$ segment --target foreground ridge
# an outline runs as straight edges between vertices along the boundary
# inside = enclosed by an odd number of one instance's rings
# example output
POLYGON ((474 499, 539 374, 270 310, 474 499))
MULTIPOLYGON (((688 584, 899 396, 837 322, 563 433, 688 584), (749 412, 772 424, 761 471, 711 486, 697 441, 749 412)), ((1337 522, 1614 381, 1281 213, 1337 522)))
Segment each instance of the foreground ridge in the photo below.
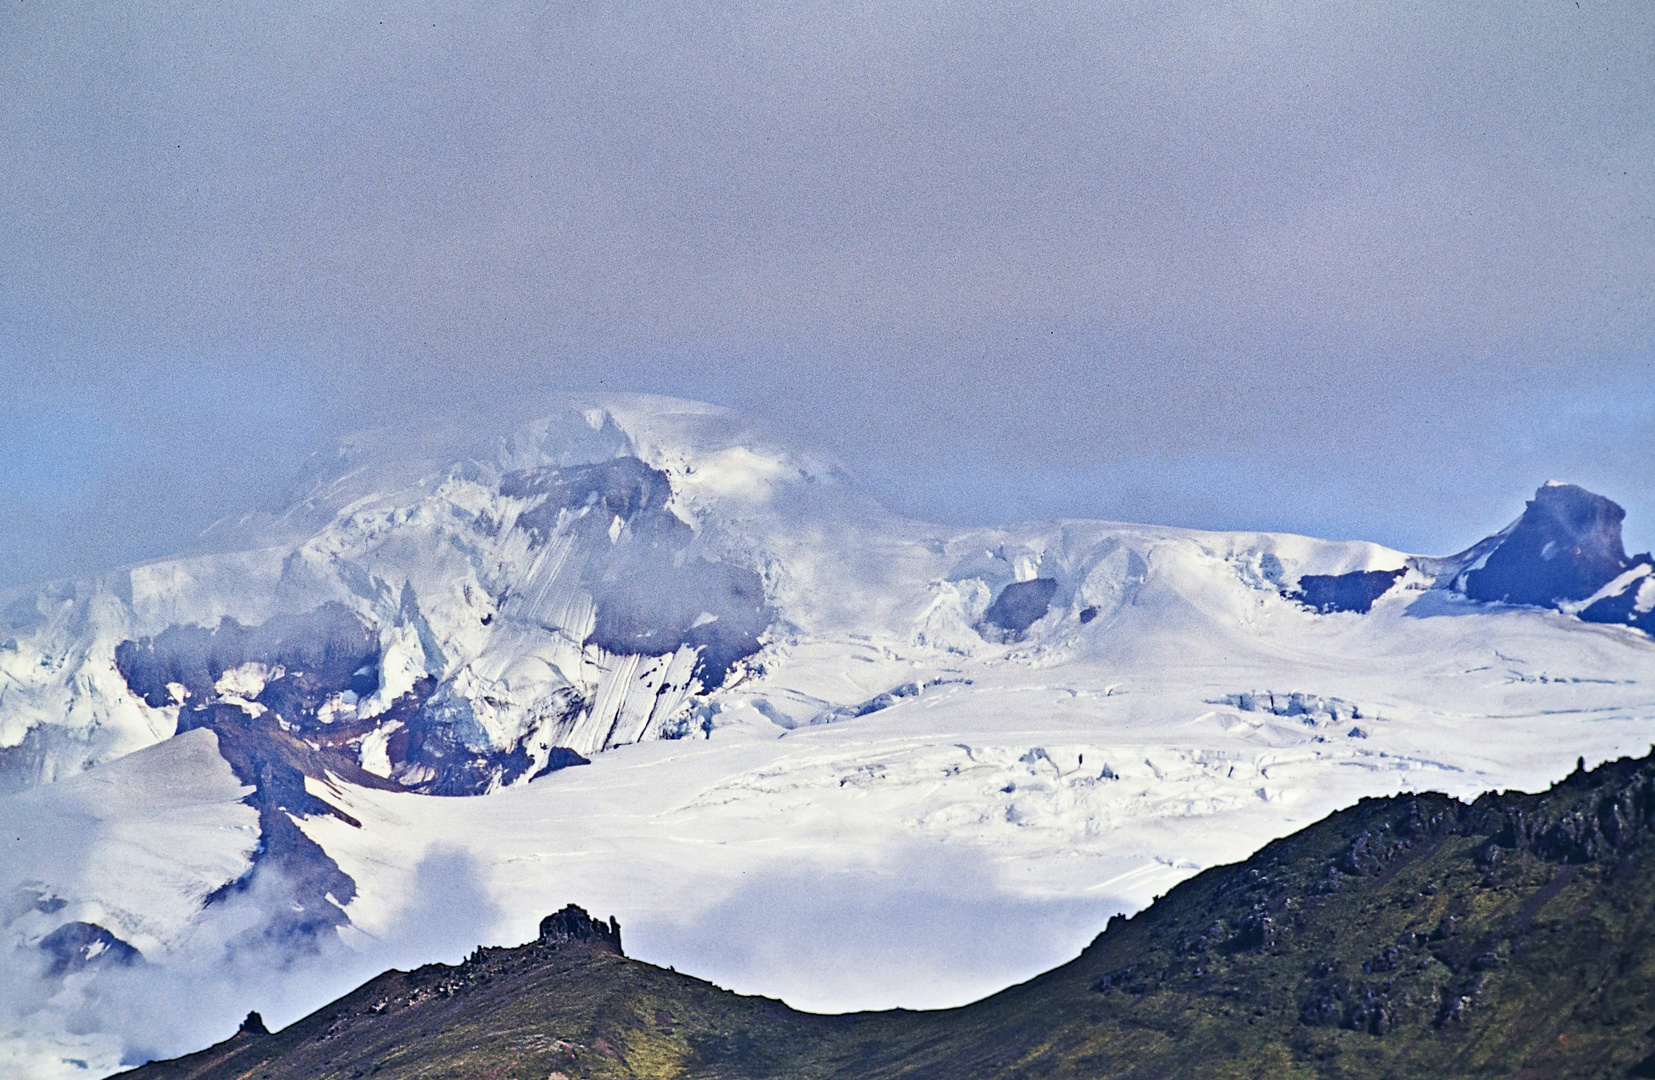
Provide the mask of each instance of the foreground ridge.
POLYGON ((1577 771, 1542 794, 1490 793, 1468 804, 1434 793, 1366 800, 1268 846, 1244 863, 1204 871, 1131 919, 1118 918, 1068 965, 966 1007, 942 1011, 812 1015, 623 957, 617 923, 596 921, 573 904, 543 921, 538 940, 517 948, 480 948, 462 964, 389 972, 274 1035, 252 1017, 235 1036, 205 1051, 121 1074, 139 1080, 361 1077, 824 1077, 1653 1077, 1655 1072, 1655 765, 1654 754, 1577 771))

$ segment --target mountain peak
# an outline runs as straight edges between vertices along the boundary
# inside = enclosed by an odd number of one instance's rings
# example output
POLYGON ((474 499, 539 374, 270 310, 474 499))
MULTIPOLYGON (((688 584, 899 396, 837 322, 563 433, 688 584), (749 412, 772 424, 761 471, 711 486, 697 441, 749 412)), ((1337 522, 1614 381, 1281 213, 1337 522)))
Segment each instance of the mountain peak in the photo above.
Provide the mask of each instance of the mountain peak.
POLYGON ((1485 562, 1465 575, 1465 593, 1470 599, 1542 606, 1588 598, 1629 566, 1620 531, 1626 511, 1613 501, 1574 484, 1550 481, 1539 488, 1519 519, 1507 529, 1504 540, 1490 553, 1485 562))

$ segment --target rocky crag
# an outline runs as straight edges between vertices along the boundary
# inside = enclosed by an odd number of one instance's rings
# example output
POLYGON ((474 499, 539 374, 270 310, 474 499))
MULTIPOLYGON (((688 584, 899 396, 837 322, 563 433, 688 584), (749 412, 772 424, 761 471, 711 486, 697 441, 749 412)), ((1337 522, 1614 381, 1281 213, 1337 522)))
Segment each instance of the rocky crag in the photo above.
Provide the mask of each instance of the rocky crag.
POLYGON ((1480 603, 1552 608, 1590 622, 1627 625, 1655 635, 1655 558, 1649 553, 1627 556, 1621 535, 1625 510, 1613 501, 1573 484, 1550 482, 1539 488, 1521 516, 1508 527, 1453 556, 1439 558, 1412 556, 1395 570, 1374 570, 1335 575, 1303 575, 1283 594, 1320 613, 1369 612, 1376 600, 1400 585, 1445 590, 1480 603))

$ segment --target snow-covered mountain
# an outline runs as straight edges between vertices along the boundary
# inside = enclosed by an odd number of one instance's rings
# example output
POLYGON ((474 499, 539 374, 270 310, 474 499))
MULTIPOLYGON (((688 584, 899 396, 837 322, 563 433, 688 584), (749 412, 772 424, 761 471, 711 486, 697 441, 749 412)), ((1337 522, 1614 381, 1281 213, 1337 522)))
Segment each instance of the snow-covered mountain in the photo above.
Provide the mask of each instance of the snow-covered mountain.
POLYGON ((1655 581, 1649 556, 1626 557, 1615 504, 1571 485, 1546 484, 1514 525, 1452 557, 1411 556, 1368 543, 1072 521, 996 529, 950 529, 892 517, 838 470, 707 406, 648 397, 577 401, 521 431, 363 436, 317 463, 287 507, 210 532, 205 552, 0 597, 0 895, 14 973, 0 986, 1 1066, 84 1076, 128 1057, 182 1049, 255 1007, 277 1022, 327 998, 356 971, 348 957, 431 947, 443 917, 511 940, 567 900, 622 916, 633 952, 815 1007, 957 1002, 1060 961, 1109 911, 1138 908, 1176 881, 1371 793, 1543 786, 1575 765, 1646 748, 1655 736, 1655 581), (991 909, 1038 913, 1057 929, 1040 944, 985 944, 922 977, 958 925, 991 909), (801 924, 852 959, 835 982, 804 976, 784 941, 801 924), (700 955, 693 926, 710 918, 756 926, 752 955, 700 955), (883 935, 857 919, 882 897, 883 935), (447 895, 468 898, 458 914, 430 904, 447 895))

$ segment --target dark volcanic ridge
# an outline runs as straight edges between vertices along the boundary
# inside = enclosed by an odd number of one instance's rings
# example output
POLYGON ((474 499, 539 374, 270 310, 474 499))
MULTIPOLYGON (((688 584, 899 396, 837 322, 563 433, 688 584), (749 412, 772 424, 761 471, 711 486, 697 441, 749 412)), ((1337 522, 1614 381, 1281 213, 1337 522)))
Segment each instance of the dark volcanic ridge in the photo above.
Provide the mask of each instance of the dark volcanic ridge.
MULTIPOLYGON (((1467 597, 1478 601, 1547 606, 1586 599, 1630 567, 1620 534, 1625 511, 1614 502, 1574 485, 1551 483, 1540 487, 1520 518, 1504 532, 1500 543, 1460 578, 1467 597)), ((1637 561, 1648 565, 1651 556, 1644 554, 1637 561)))
POLYGON ((1655 1072, 1655 763, 1655 754, 1578 771, 1542 794, 1489 793, 1469 804, 1433 793, 1366 800, 1266 847, 1243 863, 1205 870, 1132 918, 1116 918, 1072 963, 971 1005, 951 1010, 826 1016, 797 1012, 774 1000, 741 996, 622 956, 617 927, 570 906, 543 921, 538 940, 517 948, 479 949, 464 964, 388 973, 277 1033, 261 1034, 255 1016, 227 1041, 187 1058, 152 1063, 124 1075, 143 1080, 490 1076, 499 1080, 596 1077, 1347 1077, 1631 1077, 1655 1072))
POLYGON ((1590 622, 1625 625, 1655 636, 1655 559, 1649 553, 1627 556, 1620 531, 1626 512, 1615 502, 1575 485, 1552 482, 1539 488, 1521 516, 1507 528, 1456 555, 1443 558, 1411 557, 1400 568, 1333 575, 1304 575, 1284 595, 1319 613, 1348 612, 1365 613, 1412 570, 1426 578, 1431 588, 1445 589, 1480 603, 1552 608, 1590 622))

